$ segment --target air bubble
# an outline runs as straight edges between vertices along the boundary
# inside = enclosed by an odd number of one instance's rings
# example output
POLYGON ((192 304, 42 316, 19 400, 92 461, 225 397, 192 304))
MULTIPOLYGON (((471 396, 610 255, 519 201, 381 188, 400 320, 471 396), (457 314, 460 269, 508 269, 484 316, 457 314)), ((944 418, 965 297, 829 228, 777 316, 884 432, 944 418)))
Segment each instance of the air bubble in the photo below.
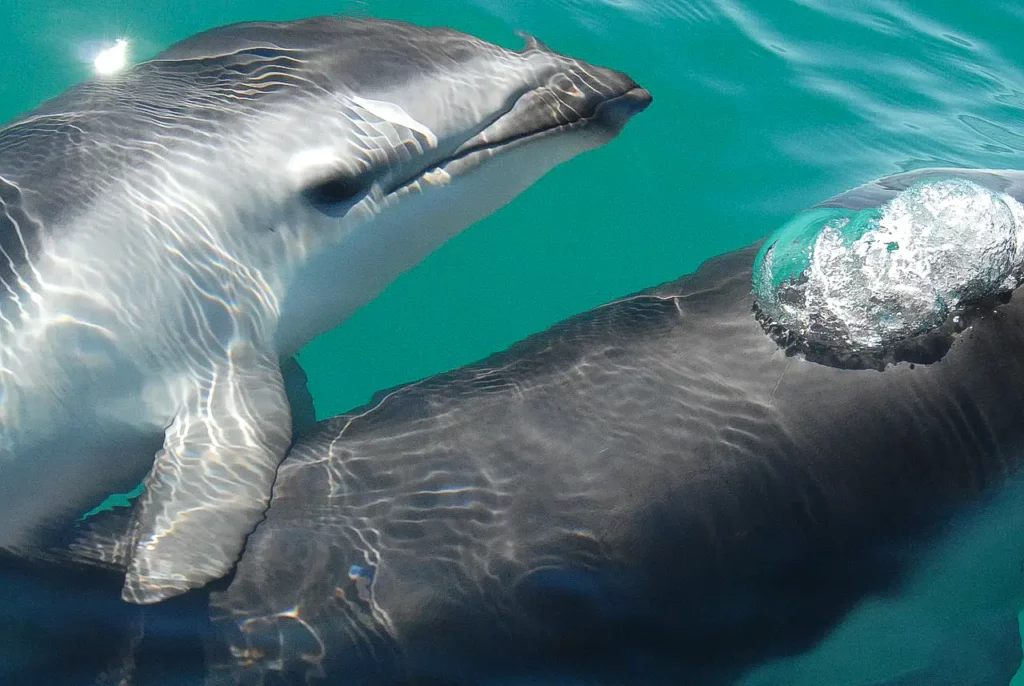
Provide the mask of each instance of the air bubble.
POLYGON ((895 343, 937 329, 969 305, 1012 290, 1021 284, 1024 258, 1023 206, 1011 197, 962 178, 924 180, 902 192, 883 206, 855 212, 847 209, 818 209, 798 215, 769 238, 755 261, 753 287, 758 310, 767 323, 809 343, 857 352, 882 350, 895 343))

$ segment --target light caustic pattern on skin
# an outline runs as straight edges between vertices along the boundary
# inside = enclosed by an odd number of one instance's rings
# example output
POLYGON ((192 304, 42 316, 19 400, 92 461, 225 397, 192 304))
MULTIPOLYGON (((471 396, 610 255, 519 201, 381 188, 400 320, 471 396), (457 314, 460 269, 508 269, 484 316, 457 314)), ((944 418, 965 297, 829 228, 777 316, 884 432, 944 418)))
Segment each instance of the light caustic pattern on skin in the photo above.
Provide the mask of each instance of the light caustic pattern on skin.
POLYGON ((755 266, 754 290, 760 310, 772 320, 808 340, 855 350, 874 350, 929 331, 960 315, 965 307, 1017 288, 1024 274, 1024 206, 1006 193, 993 191, 973 181, 956 177, 918 182, 879 208, 855 211, 838 208, 816 209, 799 216, 777 231, 766 243, 755 266))
POLYGON ((0 548, 29 552, 40 543, 41 531, 74 521, 112 491, 131 489, 150 470, 136 516, 125 598, 139 602, 156 601, 218 577, 229 569, 267 503, 276 469, 290 441, 289 410, 278 365, 316 335, 333 328, 453 235, 502 206, 558 163, 609 141, 651 98, 626 75, 560 56, 531 40, 517 53, 447 29, 425 29, 391 22, 319 18, 297 22, 234 25, 193 36, 149 61, 82 84, 0 129, 0 548), (45 476, 54 469, 66 477, 58 482, 45 476))

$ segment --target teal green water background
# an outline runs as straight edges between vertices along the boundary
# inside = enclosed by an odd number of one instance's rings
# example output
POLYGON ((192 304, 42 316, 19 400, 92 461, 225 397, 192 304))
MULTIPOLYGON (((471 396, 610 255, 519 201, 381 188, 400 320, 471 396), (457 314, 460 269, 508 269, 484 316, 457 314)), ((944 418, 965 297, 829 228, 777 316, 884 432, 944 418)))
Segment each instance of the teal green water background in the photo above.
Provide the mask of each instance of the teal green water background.
POLYGON ((341 327, 311 343, 300 356, 322 417, 338 413, 366 401, 374 391, 475 360, 573 313, 692 270, 704 258, 747 244, 768 233, 800 209, 875 177, 921 166, 1024 167, 1024 74, 1024 8, 1015 2, 851 0, 741 3, 735 0, 504 0, 331 2, 326 0, 220 2, 205 0, 0 0, 5 31, 0 46, 0 120, 8 119, 87 76, 98 42, 124 37, 131 41, 131 58, 139 60, 196 31, 232 21, 292 18, 339 11, 455 27, 508 46, 519 46, 514 30, 528 31, 562 52, 626 71, 654 94, 655 101, 613 144, 564 164, 503 210, 457 237, 341 327))

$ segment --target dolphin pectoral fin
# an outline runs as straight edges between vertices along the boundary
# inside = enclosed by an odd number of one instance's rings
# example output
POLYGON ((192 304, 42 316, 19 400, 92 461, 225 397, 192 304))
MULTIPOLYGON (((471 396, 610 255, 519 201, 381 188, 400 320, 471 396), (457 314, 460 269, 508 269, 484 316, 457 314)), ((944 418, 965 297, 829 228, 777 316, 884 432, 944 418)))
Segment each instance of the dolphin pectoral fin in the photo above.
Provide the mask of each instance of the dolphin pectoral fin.
POLYGON ((224 363, 209 370, 167 430, 163 449, 158 453, 135 509, 130 555, 122 597, 129 602, 141 604, 154 603, 222 577, 230 571, 243 549, 245 540, 259 522, 268 505, 278 465, 283 458, 291 441, 291 417, 277 356, 262 354, 245 343, 232 346, 224 363))

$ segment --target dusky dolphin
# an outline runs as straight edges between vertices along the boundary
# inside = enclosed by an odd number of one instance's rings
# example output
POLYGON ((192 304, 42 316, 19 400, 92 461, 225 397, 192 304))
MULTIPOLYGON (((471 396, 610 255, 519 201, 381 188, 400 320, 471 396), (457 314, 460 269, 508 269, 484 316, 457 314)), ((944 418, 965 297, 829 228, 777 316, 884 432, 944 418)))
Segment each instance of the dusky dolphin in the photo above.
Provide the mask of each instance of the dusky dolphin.
POLYGON ((0 129, 0 548, 28 556, 108 494, 145 482, 135 517, 123 596, 136 604, 154 602, 219 577, 229 570, 268 502, 275 471, 291 440, 290 419, 279 363, 316 335, 334 327, 450 237, 509 201, 555 165, 612 139, 630 117, 650 103, 650 95, 624 74, 558 55, 530 37, 518 53, 452 30, 376 20, 323 17, 294 22, 236 24, 195 35, 125 72, 80 84, 0 129))
MULTIPOLYGON (((476 364, 380 393, 368 406, 304 429, 280 469, 268 514, 249 539, 233 576, 213 589, 146 610, 173 614, 150 624, 151 651, 178 650, 169 663, 182 670, 181 615, 204 624, 189 653, 197 660, 199 638, 206 640, 206 683, 483 684, 730 684, 749 668, 807 651, 866 602, 911 595, 938 579, 939 595, 958 607, 953 624, 1013 629, 1024 585, 1024 488, 1019 471, 1024 445, 1024 292, 1009 282, 946 315, 960 324, 918 333, 917 362, 877 357, 807 353, 756 314, 758 254, 774 246, 776 269, 788 242, 782 236, 707 261, 696 272, 576 316, 476 364), (968 546, 950 570, 932 553, 986 536, 993 536, 983 555, 968 546)), ((914 195, 915 189, 953 176, 959 190, 959 222, 940 237, 924 211, 902 229, 900 249, 916 256, 921 270, 939 264, 980 225, 1005 221, 1012 236, 1024 229, 1012 204, 1024 200, 1023 174, 1011 171, 924 170, 881 180, 838 196, 815 209, 889 207, 871 230, 877 233, 909 199, 946 211, 952 201, 914 195)), ((128 556, 123 512, 98 515, 71 555, 119 568, 128 556)), ((988 674, 1008 679, 1021 658, 1018 640, 999 631, 988 674)), ((1020 245, 1011 240, 971 263, 970 283, 1007 249, 1020 266, 1020 245)), ((942 666, 921 666, 892 684, 949 675, 951 658, 942 666)), ((815 683, 876 683, 837 680, 827 671, 815 683)), ((136 654, 119 675, 141 667, 136 654)), ((798 683, 770 676, 757 684, 798 683)), ((849 248, 872 232, 861 228, 849 248)))

